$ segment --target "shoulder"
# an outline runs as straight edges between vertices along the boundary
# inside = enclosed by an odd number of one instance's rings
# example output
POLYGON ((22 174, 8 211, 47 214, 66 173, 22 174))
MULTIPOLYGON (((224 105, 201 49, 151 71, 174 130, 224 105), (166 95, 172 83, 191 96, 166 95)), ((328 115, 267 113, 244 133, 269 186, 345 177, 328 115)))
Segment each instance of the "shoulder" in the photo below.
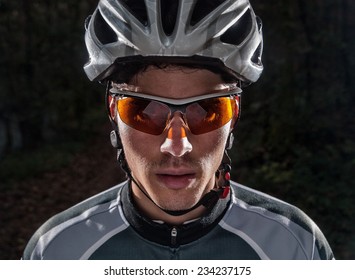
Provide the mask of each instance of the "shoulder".
POLYGON ((126 222, 120 210, 120 191, 126 183, 126 181, 92 197, 52 217, 37 230, 28 243, 23 254, 23 259, 47 259, 55 258, 64 259, 77 259, 94 243, 110 230, 120 225, 125 226, 126 222), (64 243, 67 246, 73 245, 78 249, 63 250, 64 243), (83 232, 88 234, 82 235, 83 232), (77 239, 81 239, 79 243, 77 239))
POLYGON ((233 182, 232 187, 232 202, 228 211, 220 224, 225 229, 244 238, 257 251, 262 258, 279 259, 332 259, 333 255, 326 239, 316 224, 300 209, 288 203, 266 194, 233 182))

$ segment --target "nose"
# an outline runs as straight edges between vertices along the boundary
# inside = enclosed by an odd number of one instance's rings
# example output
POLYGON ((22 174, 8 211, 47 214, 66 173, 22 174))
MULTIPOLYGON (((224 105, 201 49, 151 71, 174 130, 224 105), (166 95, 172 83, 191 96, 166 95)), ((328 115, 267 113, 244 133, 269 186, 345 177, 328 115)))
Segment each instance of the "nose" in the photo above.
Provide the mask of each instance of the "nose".
POLYGON ((162 153, 166 153, 170 154, 175 157, 181 157, 186 154, 192 151, 192 146, 187 137, 186 131, 184 126, 183 125, 182 120, 179 116, 180 121, 176 120, 176 115, 172 120, 172 121, 168 130, 167 136, 164 142, 161 146, 160 149, 162 153))

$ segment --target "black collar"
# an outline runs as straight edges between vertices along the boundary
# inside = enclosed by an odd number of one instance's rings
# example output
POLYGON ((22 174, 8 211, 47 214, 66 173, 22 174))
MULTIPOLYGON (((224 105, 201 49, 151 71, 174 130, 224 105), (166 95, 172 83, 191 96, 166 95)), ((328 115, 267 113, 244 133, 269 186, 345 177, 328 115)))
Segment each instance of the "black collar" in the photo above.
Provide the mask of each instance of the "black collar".
POLYGON ((121 194, 121 198, 123 211, 126 218, 132 227, 144 238, 156 243, 167 246, 176 247, 180 245, 186 244, 198 239, 207 234, 222 218, 228 206, 230 200, 230 196, 224 199, 219 199, 214 207, 207 213, 199 219, 182 225, 176 226, 170 225, 165 223, 161 223, 153 221, 140 212, 132 199, 130 184, 128 182, 123 188, 121 194))

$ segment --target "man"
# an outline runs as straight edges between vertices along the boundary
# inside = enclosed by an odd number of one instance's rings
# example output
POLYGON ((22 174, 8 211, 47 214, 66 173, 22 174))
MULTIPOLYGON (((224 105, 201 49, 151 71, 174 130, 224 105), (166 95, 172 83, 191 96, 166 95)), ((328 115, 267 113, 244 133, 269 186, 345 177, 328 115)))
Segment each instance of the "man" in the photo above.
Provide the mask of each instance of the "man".
POLYGON ((118 149, 118 161, 127 174, 128 180, 55 216, 39 229, 29 243, 24 253, 23 259, 332 259, 333 255, 328 243, 314 222, 297 208, 267 195, 230 181, 231 164, 227 152, 233 141, 233 132, 239 117, 241 88, 257 80, 263 69, 261 61, 262 45, 261 25, 247 0, 189 0, 183 1, 101 0, 96 11, 86 24, 86 43, 91 60, 84 67, 89 79, 107 83, 107 106, 113 129, 111 136, 112 145, 118 149))

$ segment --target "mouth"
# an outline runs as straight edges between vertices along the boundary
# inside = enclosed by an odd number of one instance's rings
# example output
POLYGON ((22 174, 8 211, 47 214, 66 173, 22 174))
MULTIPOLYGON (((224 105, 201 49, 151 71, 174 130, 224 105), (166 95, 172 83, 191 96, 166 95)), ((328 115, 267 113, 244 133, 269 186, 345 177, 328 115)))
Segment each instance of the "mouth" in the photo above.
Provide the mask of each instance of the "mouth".
POLYGON ((172 172, 167 171, 158 173, 156 175, 158 179, 163 185, 169 189, 176 190, 187 188, 196 180, 196 173, 191 171, 182 171, 176 170, 178 171, 170 171, 172 172))

